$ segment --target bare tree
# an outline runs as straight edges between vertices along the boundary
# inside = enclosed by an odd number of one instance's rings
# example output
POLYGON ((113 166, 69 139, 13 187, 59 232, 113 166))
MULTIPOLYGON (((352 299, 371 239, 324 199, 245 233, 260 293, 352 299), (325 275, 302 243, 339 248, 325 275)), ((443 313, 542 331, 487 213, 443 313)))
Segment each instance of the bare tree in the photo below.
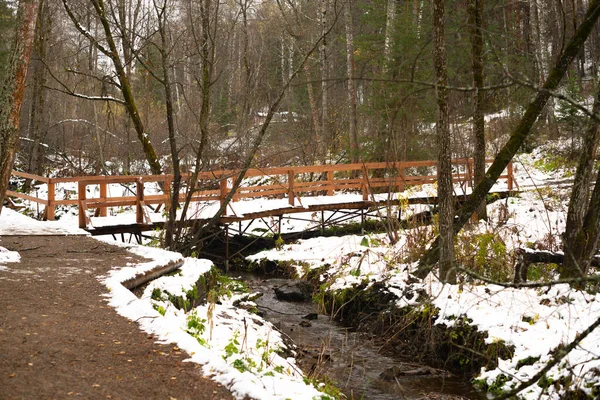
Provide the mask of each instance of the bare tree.
MULTIPOLYGON (((95 17, 99 20, 104 32, 104 36, 103 40, 99 40, 83 27, 77 17, 68 3, 68 0, 62 0, 65 9, 69 17, 79 32, 90 41, 91 44, 112 61, 119 82, 118 86, 123 96, 123 103, 128 113, 143 149, 147 161, 153 174, 162 174, 162 169, 157 154, 151 142, 141 117, 139 111, 130 80, 126 70, 126 63, 124 63, 116 43, 112 27, 115 21, 110 20, 108 11, 105 6, 104 0, 89 0, 92 5, 95 12, 95 17), (108 47, 105 48, 104 41, 108 47)), ((128 45, 123 48, 129 48, 128 45)))

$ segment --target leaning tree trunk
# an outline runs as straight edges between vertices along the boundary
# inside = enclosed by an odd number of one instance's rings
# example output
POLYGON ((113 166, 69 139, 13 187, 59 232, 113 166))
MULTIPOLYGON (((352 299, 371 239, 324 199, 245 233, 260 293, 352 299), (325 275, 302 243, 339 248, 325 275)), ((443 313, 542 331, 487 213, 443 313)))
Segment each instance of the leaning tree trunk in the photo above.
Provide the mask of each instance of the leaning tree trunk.
MULTIPOLYGON (((558 87, 570 64, 578 54, 600 16, 600 0, 591 0, 584 20, 565 48, 543 86, 529 105, 519 123, 513 131, 510 138, 500 151, 487 171, 485 177, 474 189, 468 201, 463 204, 454 222, 454 233, 459 232, 472 215, 507 166, 530 133, 533 125, 543 110, 552 92, 558 87)), ((440 237, 438 236, 424 255, 420 258, 418 268, 415 274, 419 277, 425 277, 430 271, 439 258, 440 254, 440 237)))
POLYGON ((445 18, 444 0, 433 0, 433 28, 434 62, 436 82, 437 106, 438 106, 436 128, 438 144, 438 166, 437 170, 438 186, 439 218, 440 256, 439 260, 440 270, 440 278, 442 282, 456 282, 456 276, 453 268, 454 248, 454 234, 452 226, 454 212, 453 207, 452 169, 451 160, 451 139, 449 125, 448 94, 448 84, 446 60, 446 50, 444 22, 445 18))
MULTIPOLYGON (((469 0, 469 9, 471 30, 472 52, 472 64, 473 82, 475 90, 474 95, 473 129, 474 147, 474 179, 476 185, 484 178, 485 172, 486 147, 485 134, 485 123, 483 107, 484 105, 484 93, 482 89, 484 85, 483 42, 483 14, 484 0, 469 0)), ((476 211, 477 218, 481 220, 487 220, 487 212, 485 198, 478 207, 476 211)))
POLYGON ((3 83, 0 94, 0 213, 2 210, 2 205, 5 197, 19 142, 19 129, 20 115, 31 51, 33 46, 35 23, 39 0, 21 0, 18 5, 17 24, 17 30, 11 52, 11 60, 7 76, 3 83))

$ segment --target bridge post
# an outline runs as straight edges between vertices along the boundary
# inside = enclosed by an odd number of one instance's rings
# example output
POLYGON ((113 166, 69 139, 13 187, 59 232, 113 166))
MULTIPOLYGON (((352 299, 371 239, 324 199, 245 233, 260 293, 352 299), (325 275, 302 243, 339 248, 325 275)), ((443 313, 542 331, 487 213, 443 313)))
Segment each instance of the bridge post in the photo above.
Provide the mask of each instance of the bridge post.
POLYGON ((85 181, 78 181, 78 210, 79 228, 85 229, 87 227, 86 218, 86 208, 84 207, 84 203, 86 200, 86 185, 85 181))
POLYGON ((53 179, 49 179, 47 187, 48 188, 48 192, 47 199, 48 203, 46 207, 46 219, 51 221, 55 219, 55 183, 51 180, 53 179))
POLYGON ((144 196, 144 186, 142 178, 138 177, 136 180, 136 218, 136 224, 143 224, 144 222, 143 208, 144 196))
POLYGON ((367 168, 364 164, 362 167, 362 193, 363 201, 368 201, 369 197, 369 193, 368 174, 368 170, 367 168))
MULTIPOLYGON (((219 182, 220 192, 219 196, 220 206, 223 206, 224 202, 227 195, 227 178, 223 176, 222 176, 219 182)), ((224 210, 222 214, 226 214, 226 210, 224 210)))
MULTIPOLYGON (((334 172, 335 171, 331 170, 327 172, 328 180, 328 184, 331 186, 335 185, 334 184, 334 172)), ((333 196, 334 194, 334 190, 332 186, 327 192, 328 196, 333 196)))
POLYGON ((294 206, 295 204, 294 183, 295 185, 295 174, 294 170, 288 170, 288 199, 289 205, 294 206))
POLYGON ((165 212, 166 210, 167 214, 170 208, 171 196, 171 180, 172 179, 168 178, 164 180, 163 187, 163 195, 166 196, 164 205, 165 207, 165 212))
MULTIPOLYGON (((103 202, 106 202, 107 194, 107 183, 100 183, 100 197, 103 202)), ((100 217, 106 217, 107 215, 107 207, 100 207, 99 214, 100 217)))
POLYGON ((398 180, 399 180, 398 184, 398 188, 400 192, 403 192, 405 189, 405 184, 404 163, 402 162, 400 162, 400 164, 398 168, 398 180))

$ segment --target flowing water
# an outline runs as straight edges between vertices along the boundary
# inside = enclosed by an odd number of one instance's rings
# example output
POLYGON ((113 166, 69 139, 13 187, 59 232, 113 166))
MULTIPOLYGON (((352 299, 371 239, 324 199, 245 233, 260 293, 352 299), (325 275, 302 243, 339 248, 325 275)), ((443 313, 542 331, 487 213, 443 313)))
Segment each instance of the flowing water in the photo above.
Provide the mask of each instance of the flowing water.
POLYGON ((273 290, 292 281, 288 279, 274 278, 245 273, 231 272, 232 276, 241 276, 252 291, 264 293, 256 301, 259 311, 283 333, 293 340, 300 350, 299 364, 307 375, 321 379, 325 377, 334 382, 351 399, 456 399, 460 398, 477 399, 486 399, 483 395, 477 392, 465 379, 407 360, 381 354, 375 341, 360 333, 355 332, 333 321, 325 315, 316 315, 316 306, 311 302, 290 302, 278 300, 273 290), (393 368, 403 372, 389 379, 381 379, 380 374, 393 368))

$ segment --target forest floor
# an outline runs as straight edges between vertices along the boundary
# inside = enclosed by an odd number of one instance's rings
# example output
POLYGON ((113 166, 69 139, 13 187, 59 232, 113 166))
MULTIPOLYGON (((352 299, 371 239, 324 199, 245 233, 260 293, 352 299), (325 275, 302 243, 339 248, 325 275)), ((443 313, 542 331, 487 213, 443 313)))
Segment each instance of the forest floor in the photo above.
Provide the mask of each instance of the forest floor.
POLYGON ((0 245, 11 251, 18 251, 21 257, 20 262, 7 264, 0 268, 0 381, 1 399, 48 398, 165 399, 228 399, 232 397, 228 390, 203 375, 200 365, 184 361, 188 356, 173 344, 163 345, 156 342, 156 338, 141 331, 137 324, 119 315, 106 301, 107 287, 98 280, 114 267, 142 261, 141 257, 133 254, 122 248, 103 243, 86 236, 45 236, 0 236, 0 245))

